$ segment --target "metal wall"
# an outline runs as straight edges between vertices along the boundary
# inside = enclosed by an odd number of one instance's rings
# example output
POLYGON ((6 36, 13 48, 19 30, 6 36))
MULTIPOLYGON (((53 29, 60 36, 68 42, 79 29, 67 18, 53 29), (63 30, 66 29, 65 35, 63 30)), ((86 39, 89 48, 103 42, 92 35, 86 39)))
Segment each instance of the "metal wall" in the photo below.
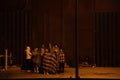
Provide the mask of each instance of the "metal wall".
POLYGON ((8 56, 11 52, 13 56, 13 58, 14 58, 16 62, 14 63, 20 64, 22 63, 22 59, 25 47, 25 45, 29 45, 30 41, 31 25, 30 21, 31 21, 30 11, 26 10, 16 10, 10 9, 12 10, 8 9, 10 10, 0 10, 0 47, 1 53, 4 53, 5 49, 8 49, 8 56))
POLYGON ((114 66, 112 67, 120 66, 120 59, 119 61, 120 55, 120 48, 119 50, 120 44, 120 21, 119 23, 120 19, 120 13, 118 12, 96 12, 95 15, 95 53, 96 59, 95 57, 96 65, 97 66, 114 66))

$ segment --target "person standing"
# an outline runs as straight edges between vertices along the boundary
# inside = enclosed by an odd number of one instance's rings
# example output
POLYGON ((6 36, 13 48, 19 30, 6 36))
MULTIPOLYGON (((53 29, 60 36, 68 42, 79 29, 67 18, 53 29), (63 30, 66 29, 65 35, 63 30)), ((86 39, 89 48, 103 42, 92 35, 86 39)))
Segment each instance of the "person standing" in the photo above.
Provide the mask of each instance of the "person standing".
POLYGON ((40 58, 41 56, 40 60, 39 73, 44 74, 43 67, 43 56, 45 52, 45 50, 42 46, 40 54, 40 58))
POLYGON ((33 67, 33 63, 31 57, 32 59, 32 55, 30 46, 27 46, 25 50, 26 56, 26 64, 27 72, 32 72, 34 70, 33 67))
POLYGON ((32 54, 32 59, 34 67, 34 72, 38 72, 37 73, 39 72, 39 68, 41 60, 40 51, 39 53, 38 48, 35 48, 33 52, 32 51, 33 56, 32 54))
POLYGON ((60 52, 58 56, 59 69, 59 73, 64 73, 64 67, 65 59, 65 55, 62 49, 60 49, 60 52))
POLYGON ((43 55, 43 59, 44 57, 43 62, 43 68, 45 76, 47 74, 55 74, 57 71, 57 67, 56 69, 57 65, 56 56, 47 49, 46 49, 44 54, 43 55))
POLYGON ((57 44, 56 43, 53 47, 53 53, 54 53, 56 57, 57 67, 57 73, 59 73, 59 64, 58 59, 60 51, 60 50, 57 44))

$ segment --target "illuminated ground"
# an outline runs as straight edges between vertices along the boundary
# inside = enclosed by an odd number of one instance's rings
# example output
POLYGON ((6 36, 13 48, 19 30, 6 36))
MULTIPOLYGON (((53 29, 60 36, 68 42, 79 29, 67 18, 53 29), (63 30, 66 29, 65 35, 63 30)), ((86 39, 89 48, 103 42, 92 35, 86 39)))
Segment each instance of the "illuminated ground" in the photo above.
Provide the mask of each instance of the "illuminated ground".
MULTIPOLYGON (((45 75, 37 73, 31 73, 25 72, 25 71, 20 69, 20 67, 12 66, 13 67, 8 67, 8 70, 6 71, 1 71, 0 74, 0 79, 19 79, 34 78, 71 78, 69 77, 75 78, 75 68, 65 68, 65 72, 61 74, 55 74, 45 75)), ((81 67, 80 66, 79 71, 80 78, 95 78, 110 79, 120 79, 120 68, 118 67, 94 67, 96 68, 90 67, 81 67)))

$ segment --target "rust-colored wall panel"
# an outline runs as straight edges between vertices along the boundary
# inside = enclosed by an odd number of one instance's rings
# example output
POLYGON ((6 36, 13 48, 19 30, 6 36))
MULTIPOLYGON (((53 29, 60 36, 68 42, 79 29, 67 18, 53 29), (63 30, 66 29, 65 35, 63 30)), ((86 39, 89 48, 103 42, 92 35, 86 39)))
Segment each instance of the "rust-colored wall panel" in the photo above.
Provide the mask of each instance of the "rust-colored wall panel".
POLYGON ((117 12, 119 11, 120 13, 120 8, 119 10, 120 5, 118 4, 120 4, 120 0, 95 0, 95 7, 97 12, 102 12, 100 11, 105 12, 109 12, 116 11, 114 12, 118 11, 117 12))
POLYGON ((82 0, 78 0, 78 50, 79 56, 84 56, 82 57, 88 56, 90 58, 90 62, 93 64, 94 63, 92 63, 93 59, 94 51, 93 53, 94 45, 94 39, 93 41, 94 37, 94 21, 93 23, 94 19, 94 0, 88 0, 84 1, 82 0))
MULTIPOLYGON (((67 63, 72 66, 76 65, 75 64, 75 35, 75 6, 75 0, 23 0, 12 0, 10 3, 12 4, 7 3, 10 1, 6 0, 1 0, 0 5, 0 35, 1 33, 0 42, 0 47, 3 48, 9 48, 12 53, 13 53, 17 60, 17 64, 21 64, 22 57, 21 53, 25 52, 24 51, 25 45, 29 45, 33 48, 38 47, 40 48, 43 43, 47 46, 49 42, 53 44, 56 43, 60 44, 61 47, 65 50, 67 63)), ((77 44, 78 52, 79 56, 89 56, 93 64, 94 56, 94 51, 96 48, 98 54, 97 55, 96 62, 98 66, 110 66, 111 64, 115 66, 116 65, 111 62, 116 62, 115 58, 116 57, 113 57, 113 61, 109 58, 112 58, 112 55, 117 57, 117 61, 120 58, 116 55, 119 55, 119 46, 115 49, 117 53, 116 54, 112 54, 111 49, 112 47, 107 47, 108 42, 105 46, 103 46, 104 40, 106 43, 108 39, 109 38, 103 38, 106 36, 102 36, 102 41, 103 42, 101 46, 97 45, 95 48, 96 43, 97 44, 100 44, 100 41, 99 41, 95 43, 96 38, 101 40, 101 36, 103 33, 96 37, 95 36, 95 18, 95 14, 100 12, 100 13, 104 12, 120 12, 119 6, 120 0, 77 0, 78 2, 78 6, 77 13, 78 11, 77 18, 78 22, 77 26, 78 32, 77 36, 78 46, 77 44), (106 51, 105 54, 106 58, 101 60, 100 57, 104 55, 99 53, 101 53, 100 49, 102 45, 105 49, 106 47, 110 48, 110 53, 109 55, 106 51), (103 61, 106 60, 106 62, 103 61)), ((117 39, 113 40, 113 43, 117 44, 116 42, 120 43, 118 42, 120 38, 114 36, 117 39)), ((119 21, 119 18, 118 13, 117 14, 118 18, 116 18, 117 20, 115 21, 119 21)), ((119 25, 118 22, 113 24, 118 25, 119 25)), ((111 43, 111 40, 109 40, 109 43, 111 43)), ((102 52, 104 52, 104 49, 102 49, 102 52)), ((102 29, 101 27, 98 31, 102 29)), ((113 46, 114 49, 116 47, 114 46, 113 46)), ((116 33, 118 35, 120 33, 116 33)), ((104 26, 107 25, 106 23, 104 26)), ((105 21, 105 19, 102 20, 105 21)), ((100 25, 104 23, 99 24, 100 25)))
POLYGON ((66 54, 66 60, 69 65, 76 65, 75 64, 74 59, 75 61, 74 52, 74 41, 75 43, 74 38, 75 35, 73 34, 75 33, 74 31, 75 19, 74 4, 74 0, 46 0, 42 1, 40 0, 36 0, 37 2, 38 3, 33 3, 36 1, 33 1, 32 8, 33 25, 34 26, 33 29, 35 31, 32 31, 33 36, 31 37, 33 37, 32 42, 33 46, 36 47, 38 46, 40 48, 42 44, 46 44, 44 45, 48 46, 48 43, 52 43, 53 44, 57 43, 61 48, 63 48, 66 54), (38 41, 39 38, 39 43, 38 41), (71 63, 72 60, 72 64, 71 63), (72 58, 69 58, 70 57, 72 58))

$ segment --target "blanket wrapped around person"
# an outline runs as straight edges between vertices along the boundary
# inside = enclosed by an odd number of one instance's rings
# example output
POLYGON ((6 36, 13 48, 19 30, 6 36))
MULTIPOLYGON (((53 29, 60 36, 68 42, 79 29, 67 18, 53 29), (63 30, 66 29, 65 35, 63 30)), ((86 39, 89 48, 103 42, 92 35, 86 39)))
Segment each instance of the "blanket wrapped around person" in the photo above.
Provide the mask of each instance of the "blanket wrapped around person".
POLYGON ((56 56, 52 53, 44 53, 43 58, 43 69, 47 71, 52 74, 55 74, 57 71, 57 63, 56 56))

